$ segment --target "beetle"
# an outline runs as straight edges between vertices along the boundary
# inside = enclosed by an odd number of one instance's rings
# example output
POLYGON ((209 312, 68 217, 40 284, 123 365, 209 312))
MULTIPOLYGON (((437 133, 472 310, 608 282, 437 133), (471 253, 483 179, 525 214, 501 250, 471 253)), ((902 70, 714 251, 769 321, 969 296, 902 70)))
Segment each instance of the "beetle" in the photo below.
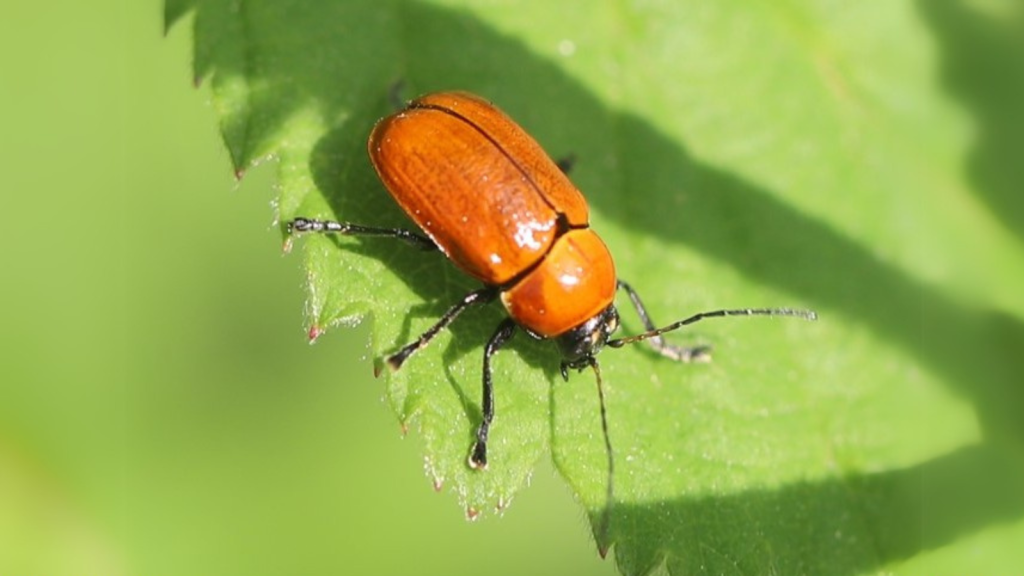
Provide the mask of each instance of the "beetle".
POLYGON ((471 468, 486 468, 488 435, 495 415, 491 359, 520 329, 536 339, 553 340, 561 353, 561 375, 567 380, 569 369, 594 369, 598 381, 602 425, 609 462, 609 496, 612 458, 597 356, 606 345, 614 348, 645 340, 660 354, 678 362, 704 358, 706 347, 680 347, 667 343, 660 335, 706 318, 736 315, 782 315, 816 319, 813 311, 780 308, 726 309, 700 313, 657 329, 636 291, 616 275, 614 261, 606 245, 590 227, 587 201, 566 175, 567 164, 554 162, 534 139, 502 111, 484 99, 465 92, 440 92, 419 97, 397 112, 378 121, 369 136, 368 149, 373 166, 390 195, 422 232, 365 226, 343 222, 298 217, 287 224, 288 234, 312 232, 391 237, 426 250, 439 250, 458 268, 484 286, 467 294, 422 335, 387 358, 386 363, 394 371, 469 308, 499 299, 508 314, 486 343, 483 361, 482 418, 467 460, 471 468), (613 299, 619 289, 625 292, 647 331, 638 335, 612 339, 621 321, 613 299))

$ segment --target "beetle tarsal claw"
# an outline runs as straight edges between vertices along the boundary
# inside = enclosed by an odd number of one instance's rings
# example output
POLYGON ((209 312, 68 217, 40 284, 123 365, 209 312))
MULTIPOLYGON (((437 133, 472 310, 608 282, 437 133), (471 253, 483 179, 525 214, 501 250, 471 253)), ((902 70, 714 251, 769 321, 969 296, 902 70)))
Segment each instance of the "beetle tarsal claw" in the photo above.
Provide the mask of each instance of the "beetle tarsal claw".
POLYGON ((484 470, 487 468, 486 445, 480 442, 476 442, 467 460, 468 466, 475 470, 484 470))
POLYGON ((399 351, 393 354, 386 359, 386 363, 391 370, 395 371, 399 370, 407 359, 416 351, 421 347, 417 342, 412 345, 406 346, 399 351))

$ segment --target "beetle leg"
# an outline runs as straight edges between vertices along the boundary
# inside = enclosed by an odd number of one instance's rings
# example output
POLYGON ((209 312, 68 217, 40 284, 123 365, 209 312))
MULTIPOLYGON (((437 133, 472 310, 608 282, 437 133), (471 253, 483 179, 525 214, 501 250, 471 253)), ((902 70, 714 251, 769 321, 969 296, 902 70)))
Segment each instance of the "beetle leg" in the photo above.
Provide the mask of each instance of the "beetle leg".
POLYGON ((431 327, 413 342, 405 346, 397 352, 388 357, 386 361, 391 369, 398 370, 407 358, 417 351, 423 348, 442 330, 449 326, 464 310, 473 305, 490 302, 495 298, 498 292, 495 287, 486 287, 469 293, 460 301, 454 305, 431 327))
POLYGON ((494 416, 492 373, 490 362, 493 355, 500 349, 514 336, 517 326, 512 319, 507 318, 499 326, 488 342, 485 351, 483 366, 482 409, 482 421, 476 433, 477 439, 472 449, 468 462, 469 466, 474 469, 486 468, 487 464, 486 452, 489 429, 494 416))
POLYGON ((572 169, 576 162, 576 155, 571 153, 560 158, 555 162, 557 166, 563 174, 568 175, 572 169))
POLYGON ((300 217, 290 221, 287 225, 288 234, 295 234, 311 232, 320 233, 333 233, 350 236, 392 237, 403 241, 411 245, 424 250, 438 250, 437 246, 430 238, 408 230, 364 226, 349 223, 305 218, 300 217))
POLYGON ((397 111, 403 110, 406 106, 407 102, 403 97, 405 83, 404 79, 398 79, 389 87, 388 94, 388 100, 394 110, 397 111))
MULTIPOLYGON (((661 336, 657 335, 647 339, 652 348, 660 354, 673 360, 682 362, 699 361, 707 361, 710 357, 710 346, 683 347, 670 344, 661 336)), ((618 280, 618 287, 626 291, 646 330, 651 331, 656 330, 656 326, 651 319, 638 294, 631 286, 622 280, 618 280)))

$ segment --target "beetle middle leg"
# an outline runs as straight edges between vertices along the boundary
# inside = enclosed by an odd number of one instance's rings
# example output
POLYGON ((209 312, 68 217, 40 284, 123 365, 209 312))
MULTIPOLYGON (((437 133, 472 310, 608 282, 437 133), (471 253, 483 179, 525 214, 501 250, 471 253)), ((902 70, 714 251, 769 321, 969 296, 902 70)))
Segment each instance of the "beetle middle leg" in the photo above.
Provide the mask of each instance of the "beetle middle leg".
POLYGON ((448 327, 463 311, 471 306, 490 302, 495 298, 498 292, 495 287, 486 287, 469 293, 461 300, 450 308, 437 322, 415 340, 387 358, 386 362, 392 370, 398 370, 409 356, 428 345, 431 340, 442 330, 448 327))
MULTIPOLYGON (((683 347, 669 344, 662 336, 658 335, 647 339, 652 348, 660 354, 673 360, 682 362, 703 361, 710 359, 710 346, 683 347)), ((631 286, 622 280, 618 280, 618 288, 623 289, 628 295, 646 330, 651 331, 656 330, 656 326, 651 319, 638 294, 631 286)))
POLYGON ((476 438, 468 463, 471 468, 485 468, 487 464, 487 442, 489 431, 494 415, 493 388, 491 362, 492 356, 506 344, 515 334, 517 326, 512 319, 506 318, 499 326, 486 345, 483 365, 482 408, 482 421, 477 431, 476 438))
POLYGON ((311 233, 332 233, 349 236, 389 237, 398 239, 422 250, 438 250, 437 246, 430 238, 408 230, 395 228, 370 227, 349 223, 298 217, 287 224, 287 230, 289 234, 311 233))

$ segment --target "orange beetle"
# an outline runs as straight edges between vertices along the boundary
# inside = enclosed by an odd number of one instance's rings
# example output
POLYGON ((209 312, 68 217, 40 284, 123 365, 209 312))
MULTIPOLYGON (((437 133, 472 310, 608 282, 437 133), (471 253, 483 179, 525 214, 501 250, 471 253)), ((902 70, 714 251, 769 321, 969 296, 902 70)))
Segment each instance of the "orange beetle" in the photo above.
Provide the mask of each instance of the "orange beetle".
MULTIPOLYGON (((388 366, 397 369, 467 308, 499 298, 509 314, 487 343, 484 355, 482 417, 468 461, 472 468, 486 467, 488 433, 495 414, 490 359, 521 328, 537 339, 554 339, 563 355, 561 372, 566 379, 569 369, 593 368, 601 381, 595 356, 605 345, 615 347, 647 339, 656 351, 674 360, 687 361, 702 355, 707 349, 675 347, 663 341, 661 334, 708 317, 732 315, 793 315, 813 319, 814 312, 786 309, 735 309, 701 313, 656 330, 635 290, 616 278, 613 260, 605 244, 590 227, 587 202, 565 173, 520 126, 486 100, 464 92, 443 92, 420 97, 398 112, 379 121, 369 137, 369 155, 386 189, 426 236, 403 229, 374 228, 348 223, 298 218, 287 224, 289 233, 316 232, 393 237, 422 248, 442 251, 456 266, 485 285, 457 302, 425 333, 387 359, 388 366), (609 339, 620 323, 613 299, 618 288, 624 289, 648 331, 630 338, 609 339)), ((601 415, 611 474, 612 461, 602 392, 601 415)))

